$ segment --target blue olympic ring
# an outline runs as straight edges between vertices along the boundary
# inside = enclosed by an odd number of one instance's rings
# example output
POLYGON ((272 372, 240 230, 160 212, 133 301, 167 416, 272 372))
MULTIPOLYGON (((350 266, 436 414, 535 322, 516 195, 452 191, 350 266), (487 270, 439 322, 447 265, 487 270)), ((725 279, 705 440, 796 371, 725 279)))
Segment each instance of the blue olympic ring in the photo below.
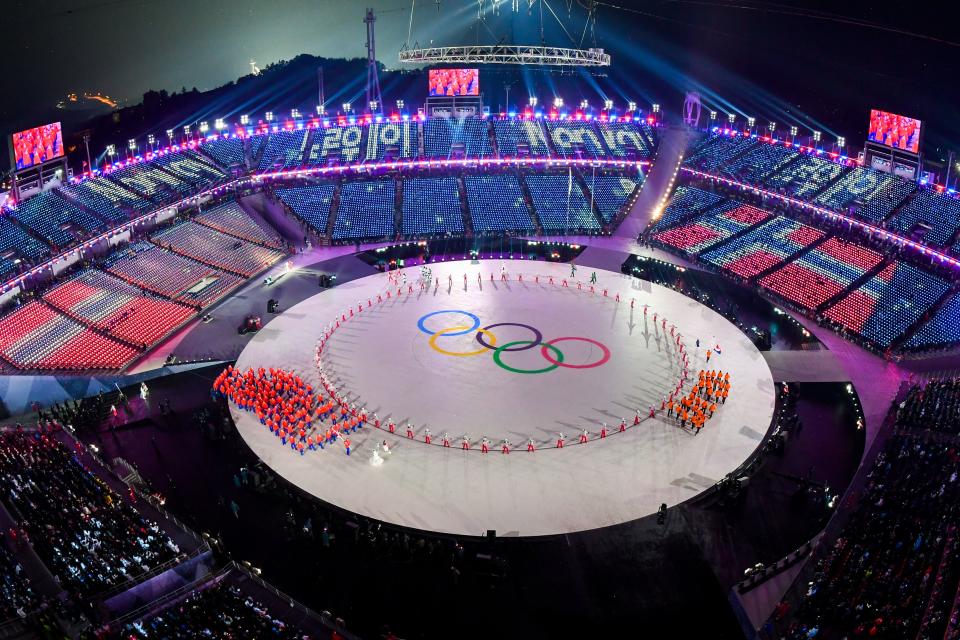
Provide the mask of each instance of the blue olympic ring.
POLYGON ((461 310, 441 310, 429 313, 421 317, 418 322, 418 328, 425 333, 432 336, 436 333, 427 329, 424 323, 426 319, 439 314, 452 313, 461 314, 469 317, 473 320, 474 325, 468 329, 456 332, 446 333, 445 335, 449 336, 464 335, 472 332, 478 329, 481 323, 479 317, 472 313, 461 310))

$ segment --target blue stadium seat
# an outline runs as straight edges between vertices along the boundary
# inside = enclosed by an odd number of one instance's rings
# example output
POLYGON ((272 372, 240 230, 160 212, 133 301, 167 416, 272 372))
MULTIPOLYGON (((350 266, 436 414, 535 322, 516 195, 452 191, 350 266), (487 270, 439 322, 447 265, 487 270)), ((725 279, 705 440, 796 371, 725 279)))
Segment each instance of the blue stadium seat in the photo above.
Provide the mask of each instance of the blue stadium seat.
POLYGON ((402 234, 407 235, 463 234, 463 219, 458 188, 457 179, 452 177, 441 178, 415 178, 405 179, 403 183, 402 234))
POLYGON ((395 184, 392 179, 346 183, 342 186, 338 210, 332 236, 333 240, 344 239, 378 238, 389 237, 395 235, 395 184))
POLYGON ((534 231, 534 225, 527 205, 523 197, 518 179, 513 175, 465 176, 467 198, 474 230, 479 233, 513 230, 534 231))

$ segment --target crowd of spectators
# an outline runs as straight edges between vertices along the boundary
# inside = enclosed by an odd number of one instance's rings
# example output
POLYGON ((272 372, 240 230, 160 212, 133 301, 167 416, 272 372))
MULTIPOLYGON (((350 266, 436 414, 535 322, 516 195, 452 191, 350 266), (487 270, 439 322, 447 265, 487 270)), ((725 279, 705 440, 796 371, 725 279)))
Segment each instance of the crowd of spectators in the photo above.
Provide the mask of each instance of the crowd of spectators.
POLYGON ((126 625, 120 636, 125 640, 138 640, 196 638, 215 638, 230 639, 235 638, 293 640, 309 638, 275 617, 271 616, 264 605, 244 593, 237 587, 219 583, 191 594, 183 600, 153 617, 126 625))
POLYGON ((76 454, 59 441, 55 427, 49 430, 4 432, 0 437, 0 495, 20 519, 37 553, 66 589, 80 595, 95 594, 134 579, 179 556, 179 548, 160 528, 158 524, 147 519, 131 505, 131 499, 120 495, 86 466, 76 454))
POLYGON ((795 615, 779 621, 788 638, 796 639, 818 637, 947 638, 956 627, 960 562, 957 525, 960 514, 960 441, 956 440, 960 379, 951 379, 913 388, 895 413, 894 433, 874 462, 859 500, 832 546, 816 567, 816 572, 795 615))

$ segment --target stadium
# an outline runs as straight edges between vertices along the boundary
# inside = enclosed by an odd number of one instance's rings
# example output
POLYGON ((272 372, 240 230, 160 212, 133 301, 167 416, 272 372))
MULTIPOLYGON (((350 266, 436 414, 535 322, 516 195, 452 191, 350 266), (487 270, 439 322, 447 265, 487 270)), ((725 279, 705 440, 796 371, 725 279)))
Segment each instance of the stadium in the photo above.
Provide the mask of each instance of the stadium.
MULTIPOLYGON (((400 638, 481 637, 960 638, 960 534, 957 517, 960 428, 960 209, 951 154, 940 162, 927 114, 871 109, 848 139, 777 110, 747 115, 699 86, 648 104, 612 98, 617 68, 644 84, 618 48, 489 45, 419 48, 410 37, 415 24, 442 24, 447 7, 423 8, 350 10, 346 28, 368 27, 357 93, 324 93, 343 77, 318 74, 319 101, 260 109, 247 97, 278 81, 283 65, 262 72, 251 60, 243 101, 188 91, 191 113, 118 106, 84 128, 26 113, 32 126, 4 132, 10 150, 0 229, 0 638, 400 638), (397 58, 407 71, 390 76, 376 57, 374 25, 395 10, 410 30, 397 58), (504 81, 504 74, 537 74, 540 96, 504 81)), ((470 22, 498 19, 565 22, 545 1, 470 7, 470 22)), ((612 5, 578 1, 568 10, 589 34, 605 16, 635 20, 612 5)), ((819 11, 805 18, 843 22, 819 11)))

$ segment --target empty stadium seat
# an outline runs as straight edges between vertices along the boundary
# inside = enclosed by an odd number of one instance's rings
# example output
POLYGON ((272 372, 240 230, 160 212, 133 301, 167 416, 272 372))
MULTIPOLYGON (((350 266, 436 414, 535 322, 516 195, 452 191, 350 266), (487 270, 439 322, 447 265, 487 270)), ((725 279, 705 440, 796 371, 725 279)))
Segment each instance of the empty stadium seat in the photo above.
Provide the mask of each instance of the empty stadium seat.
POLYGON ((336 239, 381 238, 395 235, 395 184, 392 179, 370 181, 345 183, 342 187, 332 238, 336 239))
POLYGON ((522 193, 518 179, 513 175, 465 176, 466 193, 473 227, 476 232, 500 232, 510 230, 534 231, 534 224, 522 193))
POLYGON ((452 177, 441 178, 406 178, 403 183, 402 234, 409 235, 460 234, 464 231, 462 213, 457 179, 452 177))

